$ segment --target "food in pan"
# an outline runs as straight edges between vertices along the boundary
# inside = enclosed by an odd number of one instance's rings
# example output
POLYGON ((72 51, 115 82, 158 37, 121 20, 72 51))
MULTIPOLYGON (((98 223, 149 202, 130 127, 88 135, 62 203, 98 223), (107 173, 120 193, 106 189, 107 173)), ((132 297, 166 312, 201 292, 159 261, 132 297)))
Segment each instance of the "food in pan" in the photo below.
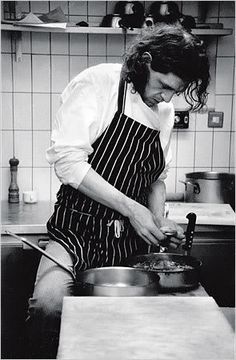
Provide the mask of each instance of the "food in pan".
POLYGON ((147 260, 140 262, 139 262, 132 266, 143 270, 151 271, 155 270, 156 271, 172 271, 170 272, 177 271, 175 272, 186 270, 192 270, 193 268, 192 266, 184 263, 181 263, 166 259, 161 259, 157 260, 147 260))

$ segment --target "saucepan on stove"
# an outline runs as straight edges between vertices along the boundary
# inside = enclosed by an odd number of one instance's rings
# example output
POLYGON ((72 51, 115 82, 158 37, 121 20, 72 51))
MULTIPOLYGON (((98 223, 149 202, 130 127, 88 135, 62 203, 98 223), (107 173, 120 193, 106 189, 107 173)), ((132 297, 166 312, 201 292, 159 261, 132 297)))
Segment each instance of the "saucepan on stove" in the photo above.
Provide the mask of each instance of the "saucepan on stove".
POLYGON ((149 273, 139 269, 135 269, 131 267, 119 266, 96 268, 86 270, 81 272, 75 277, 73 271, 54 257, 27 239, 17 235, 9 231, 6 231, 7 234, 17 239, 26 244, 51 260, 71 275, 75 282, 75 295, 84 296, 154 296, 158 294, 158 283, 159 277, 155 274, 149 273))
POLYGON ((127 260, 126 265, 130 266, 133 268, 143 270, 158 276, 158 281, 159 285, 158 290, 161 293, 165 293, 177 291, 188 291, 195 288, 199 285, 200 271, 202 263, 197 259, 189 255, 191 251, 196 220, 196 216, 194 213, 190 213, 186 216, 189 220, 185 234, 186 238, 186 242, 182 247, 184 251, 184 254, 170 253, 162 252, 145 254, 134 256, 127 260))

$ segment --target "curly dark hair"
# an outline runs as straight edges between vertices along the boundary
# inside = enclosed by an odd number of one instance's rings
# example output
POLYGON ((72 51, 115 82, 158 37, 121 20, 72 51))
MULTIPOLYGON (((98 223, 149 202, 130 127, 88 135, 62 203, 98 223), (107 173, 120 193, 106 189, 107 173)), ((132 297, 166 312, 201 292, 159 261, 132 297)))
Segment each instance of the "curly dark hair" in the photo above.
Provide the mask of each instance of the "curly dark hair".
POLYGON ((160 25, 150 29, 146 29, 138 36, 134 42, 126 52, 124 56, 123 77, 127 82, 132 82, 134 92, 138 92, 143 95, 149 76, 148 66, 143 54, 148 51, 151 54, 152 60, 150 64, 153 70, 165 74, 172 73, 182 79, 185 84, 183 92, 186 101, 190 106, 190 110, 194 111, 199 110, 206 104, 207 98, 207 88, 210 80, 209 67, 209 62, 203 42, 196 36, 187 31, 180 25, 160 25))

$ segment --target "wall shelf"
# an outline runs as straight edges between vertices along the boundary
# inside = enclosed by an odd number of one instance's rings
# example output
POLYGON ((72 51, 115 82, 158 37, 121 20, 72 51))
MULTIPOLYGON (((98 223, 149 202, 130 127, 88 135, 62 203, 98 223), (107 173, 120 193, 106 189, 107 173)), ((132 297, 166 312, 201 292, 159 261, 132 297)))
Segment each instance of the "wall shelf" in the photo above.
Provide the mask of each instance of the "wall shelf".
MULTIPOLYGON (((22 26, 10 24, 2 23, 1 26, 1 30, 6 31, 12 31, 15 40, 16 46, 16 51, 15 58, 17 62, 22 61, 22 32, 35 32, 58 33, 62 33, 66 34, 71 33, 76 34, 93 34, 116 35, 122 34, 129 35, 136 35, 140 33, 141 29, 126 30, 121 28, 97 27, 80 27, 74 26, 63 28, 58 27, 38 26, 22 26)), ((224 36, 232 34, 232 29, 193 29, 192 32, 193 34, 201 36, 224 36)))
MULTIPOLYGON (((6 31, 36 32, 67 33, 72 33, 95 34, 123 34, 136 35, 140 33, 140 29, 129 30, 125 30, 120 28, 96 27, 75 27, 77 26, 67 27, 66 29, 46 27, 30 26, 21 26, 9 24, 1 24, 1 30, 6 31)), ((193 29, 192 32, 193 34, 201 36, 224 36, 232 34, 232 29, 193 29)))

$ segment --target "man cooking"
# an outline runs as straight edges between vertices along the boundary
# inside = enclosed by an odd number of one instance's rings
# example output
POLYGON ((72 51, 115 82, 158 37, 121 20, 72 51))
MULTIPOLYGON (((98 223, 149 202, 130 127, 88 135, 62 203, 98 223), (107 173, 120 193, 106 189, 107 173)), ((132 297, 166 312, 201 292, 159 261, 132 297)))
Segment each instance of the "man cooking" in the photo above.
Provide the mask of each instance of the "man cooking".
MULTIPOLYGON (((58 193, 54 211, 47 224, 50 240, 46 251, 73 270, 74 274, 89 268, 119 265, 132 255, 150 252, 151 246, 160 246, 167 238, 167 232, 173 233, 169 240, 169 246, 177 247, 184 237, 182 228, 164 217, 165 193, 165 180, 171 159, 170 141, 174 120, 174 109, 171 100, 174 95, 183 93, 192 110, 200 109, 206 102, 207 96, 206 90, 209 82, 209 64, 202 42, 196 37, 179 26, 167 25, 146 32, 136 40, 126 52, 123 65, 117 64, 102 64, 87 69, 75 77, 62 93, 60 106, 52 135, 52 145, 47 152, 47 160, 54 165, 55 172, 62 184, 58 193)), ((33 295, 29 302, 29 315, 28 322, 32 347, 30 357, 52 358, 56 356, 63 296, 73 295, 73 280, 71 275, 43 256, 38 271, 33 295)))

